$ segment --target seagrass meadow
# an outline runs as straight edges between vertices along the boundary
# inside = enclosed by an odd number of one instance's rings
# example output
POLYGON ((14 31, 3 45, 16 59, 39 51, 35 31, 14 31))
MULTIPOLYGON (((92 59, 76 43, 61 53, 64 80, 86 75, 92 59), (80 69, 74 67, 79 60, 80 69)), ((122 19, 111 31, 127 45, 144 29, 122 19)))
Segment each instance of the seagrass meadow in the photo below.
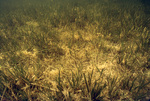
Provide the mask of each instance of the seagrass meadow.
POLYGON ((0 100, 3 101, 149 101, 150 99, 150 4, 145 0, 0 0, 0 100))

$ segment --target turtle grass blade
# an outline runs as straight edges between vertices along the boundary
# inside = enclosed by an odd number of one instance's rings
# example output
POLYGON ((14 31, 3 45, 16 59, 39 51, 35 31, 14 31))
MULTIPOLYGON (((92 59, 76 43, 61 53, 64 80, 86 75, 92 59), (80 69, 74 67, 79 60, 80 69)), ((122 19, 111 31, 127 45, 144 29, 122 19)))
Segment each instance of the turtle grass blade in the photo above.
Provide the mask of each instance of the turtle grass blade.
POLYGON ((92 71, 91 76, 89 73, 88 76, 88 81, 90 87, 92 79, 93 73, 93 68, 92 71))
POLYGON ((71 87, 73 88, 73 86, 70 79, 67 77, 67 79, 71 87))
POLYGON ((100 95, 107 85, 106 86, 106 82, 103 86, 100 86, 100 84, 98 84, 95 80, 94 87, 92 88, 91 95, 92 100, 102 100, 104 96, 100 96, 100 95))
POLYGON ((1 79, 0 77, 0 82, 3 80, 7 80, 8 78, 2 70, 0 70, 0 75, 1 79), (2 78, 3 78, 3 79, 2 80, 2 78))
POLYGON ((57 87, 62 94, 63 88, 63 87, 61 83, 60 71, 59 70, 59 74, 57 79, 56 80, 58 84, 57 87))
POLYGON ((132 91, 134 84, 137 79, 136 77, 132 82, 131 87, 130 86, 129 91, 132 91))
POLYGON ((75 73, 72 72, 72 76, 71 81, 68 76, 67 79, 71 87, 75 89, 79 86, 79 83, 82 77, 82 75, 79 75, 77 72, 75 76, 75 73))
POLYGON ((101 70, 101 72, 97 66, 96 67, 97 69, 100 74, 101 77, 102 75, 102 74, 104 70, 104 69, 101 70))
POLYGON ((140 84, 134 88, 134 90, 138 89, 137 93, 141 91, 139 90, 141 90, 149 84, 150 84, 150 81, 147 82, 147 84, 145 79, 146 78, 142 79, 142 76, 139 81, 140 84))
POLYGON ((85 74, 83 74, 84 76, 86 87, 89 94, 89 86, 85 76, 85 74))
POLYGON ((91 86, 92 79, 93 73, 93 69, 91 75, 88 73, 88 80, 86 79, 85 74, 83 74, 84 76, 86 87, 89 94, 90 91, 89 86, 91 86))

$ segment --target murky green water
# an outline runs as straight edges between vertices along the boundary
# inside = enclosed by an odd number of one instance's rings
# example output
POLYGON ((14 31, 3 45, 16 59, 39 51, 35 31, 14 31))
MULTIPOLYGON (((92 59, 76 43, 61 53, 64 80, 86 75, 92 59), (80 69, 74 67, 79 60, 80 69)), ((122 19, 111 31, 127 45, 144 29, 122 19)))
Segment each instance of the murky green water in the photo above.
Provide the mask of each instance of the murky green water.
MULTIPOLYGON (((79 13, 76 11, 73 12, 71 9, 79 7, 87 13, 85 14, 89 14, 91 16, 90 20, 92 19, 96 19, 93 17, 99 17, 97 16, 93 16, 93 15, 101 12, 101 14, 105 15, 107 12, 107 16, 113 17, 111 16, 113 16, 117 18, 117 14, 118 16, 121 12, 128 11, 126 12, 131 11, 132 15, 134 15, 135 11, 140 11, 138 12, 145 11, 143 12, 147 15, 144 16, 148 17, 142 20, 147 20, 150 14, 149 5, 149 1, 147 0, 107 0, 1 0, 0 2, 0 6, 1 18, 5 17, 5 15, 15 16, 16 14, 21 15, 26 15, 29 17, 38 16, 34 19, 38 18, 40 12, 43 13, 44 13, 43 18, 48 17, 49 14, 54 15, 57 13, 55 12, 60 13, 65 12, 65 13, 67 17, 68 13, 73 13, 72 17, 73 16, 78 16, 78 15, 74 13, 79 13), (91 13, 92 12, 94 13, 91 13)), ((81 9, 78 10, 81 11, 81 9)), ((43 19, 41 18, 40 18, 41 20, 43 19)), ((141 16, 143 15, 142 13, 141 16)), ((63 15, 58 15, 61 16, 63 15)))

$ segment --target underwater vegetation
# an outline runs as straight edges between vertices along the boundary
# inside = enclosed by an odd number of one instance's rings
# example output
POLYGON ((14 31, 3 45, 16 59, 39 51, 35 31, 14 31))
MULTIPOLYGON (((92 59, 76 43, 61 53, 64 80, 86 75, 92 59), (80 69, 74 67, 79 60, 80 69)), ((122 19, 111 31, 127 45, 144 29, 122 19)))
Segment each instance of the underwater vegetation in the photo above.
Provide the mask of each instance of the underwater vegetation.
POLYGON ((0 100, 3 101, 49 101, 148 101, 150 98, 150 24, 150 11, 147 0, 70 0, 14 0, 0 0, 0 76, 0 100))

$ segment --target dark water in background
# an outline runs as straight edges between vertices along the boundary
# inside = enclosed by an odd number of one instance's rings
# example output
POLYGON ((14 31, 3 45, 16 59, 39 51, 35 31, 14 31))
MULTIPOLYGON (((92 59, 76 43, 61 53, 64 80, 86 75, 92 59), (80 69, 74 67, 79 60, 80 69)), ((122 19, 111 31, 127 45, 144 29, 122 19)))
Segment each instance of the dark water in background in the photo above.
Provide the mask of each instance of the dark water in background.
MULTIPOLYGON (((54 6, 56 3, 58 7, 59 3, 62 7, 64 4, 64 8, 63 9, 65 8, 67 3, 71 4, 73 6, 84 6, 86 9, 87 4, 91 4, 104 3, 104 5, 107 4, 107 5, 111 5, 111 2, 122 3, 122 2, 124 3, 128 3, 123 6, 129 7, 127 6, 133 5, 133 1, 136 4, 138 2, 139 3, 140 2, 143 9, 147 17, 147 19, 150 19, 150 0, 4 0, 0 0, 0 17, 3 17, 6 13, 6 15, 10 13, 11 12, 18 10, 22 10, 22 11, 26 8, 28 8, 30 9, 30 6, 32 11, 32 7, 35 6, 35 8, 39 8, 40 5, 45 5, 49 6, 49 5, 54 7, 54 6), (138 1, 136 2, 134 1, 138 1), (51 4, 52 3, 54 4, 51 4)), ((43 6, 45 7, 47 6, 43 6)))
MULTIPOLYGON (((50 0, 0 0, 0 10, 12 9, 15 8, 20 7, 24 5, 29 3, 34 4, 39 3, 43 4, 48 3, 51 1, 53 0, 50 0), (12 8, 8 7, 11 5, 12 8)), ((52 1, 55 2, 64 1, 64 3, 69 1, 70 2, 75 2, 75 1, 83 3, 89 2, 90 3, 95 3, 99 2, 99 3, 103 1, 107 1, 106 2, 109 0, 54 0, 52 1)), ((139 1, 146 7, 150 6, 150 0, 136 0, 139 1)), ((122 2, 127 1, 125 0, 113 0, 111 1, 122 2)))
MULTIPOLYGON (((65 4, 67 2, 73 2, 75 3, 76 6, 77 3, 74 2, 76 2, 81 3, 79 4, 83 5, 88 2, 89 3, 100 3, 104 1, 107 1, 105 2, 110 1, 108 0, 0 0, 0 12, 2 13, 10 11, 20 8, 25 7, 25 5, 30 4, 28 3, 35 5, 40 3, 41 4, 47 4, 51 2, 51 1, 56 2, 62 1, 60 2, 65 4)), ((150 13, 150 0, 137 0, 137 2, 142 2, 140 3, 144 6, 142 7, 145 7, 145 11, 146 13, 150 13)), ((110 0, 111 1, 120 2, 124 2, 127 0, 110 0)), ((130 0, 132 1, 134 0, 130 0)))
POLYGON ((150 0, 141 0, 141 3, 144 5, 145 9, 145 13, 150 14, 150 0))
MULTIPOLYGON (((26 6, 24 5, 30 4, 28 3, 35 5, 40 3, 41 4, 47 4, 51 2, 52 0, 4 0, 0 0, 0 12, 2 13, 6 12, 7 13, 10 11, 24 7, 26 6)), ((67 2, 73 2, 75 3, 73 4, 78 5, 75 2, 78 2, 78 4, 79 4, 83 5, 87 3, 87 2, 90 3, 100 3, 104 1, 107 1, 105 2, 110 1, 108 0, 53 0, 53 1, 53 2, 57 2, 62 1, 60 2, 65 4, 67 2)), ((137 0, 137 2, 142 2, 140 3, 144 6, 142 7, 145 7, 145 11, 146 13, 150 13, 150 0, 137 0)), ((110 0, 111 1, 120 2, 124 2, 127 0, 110 0)), ((134 0, 130 0, 132 1, 134 0)))

